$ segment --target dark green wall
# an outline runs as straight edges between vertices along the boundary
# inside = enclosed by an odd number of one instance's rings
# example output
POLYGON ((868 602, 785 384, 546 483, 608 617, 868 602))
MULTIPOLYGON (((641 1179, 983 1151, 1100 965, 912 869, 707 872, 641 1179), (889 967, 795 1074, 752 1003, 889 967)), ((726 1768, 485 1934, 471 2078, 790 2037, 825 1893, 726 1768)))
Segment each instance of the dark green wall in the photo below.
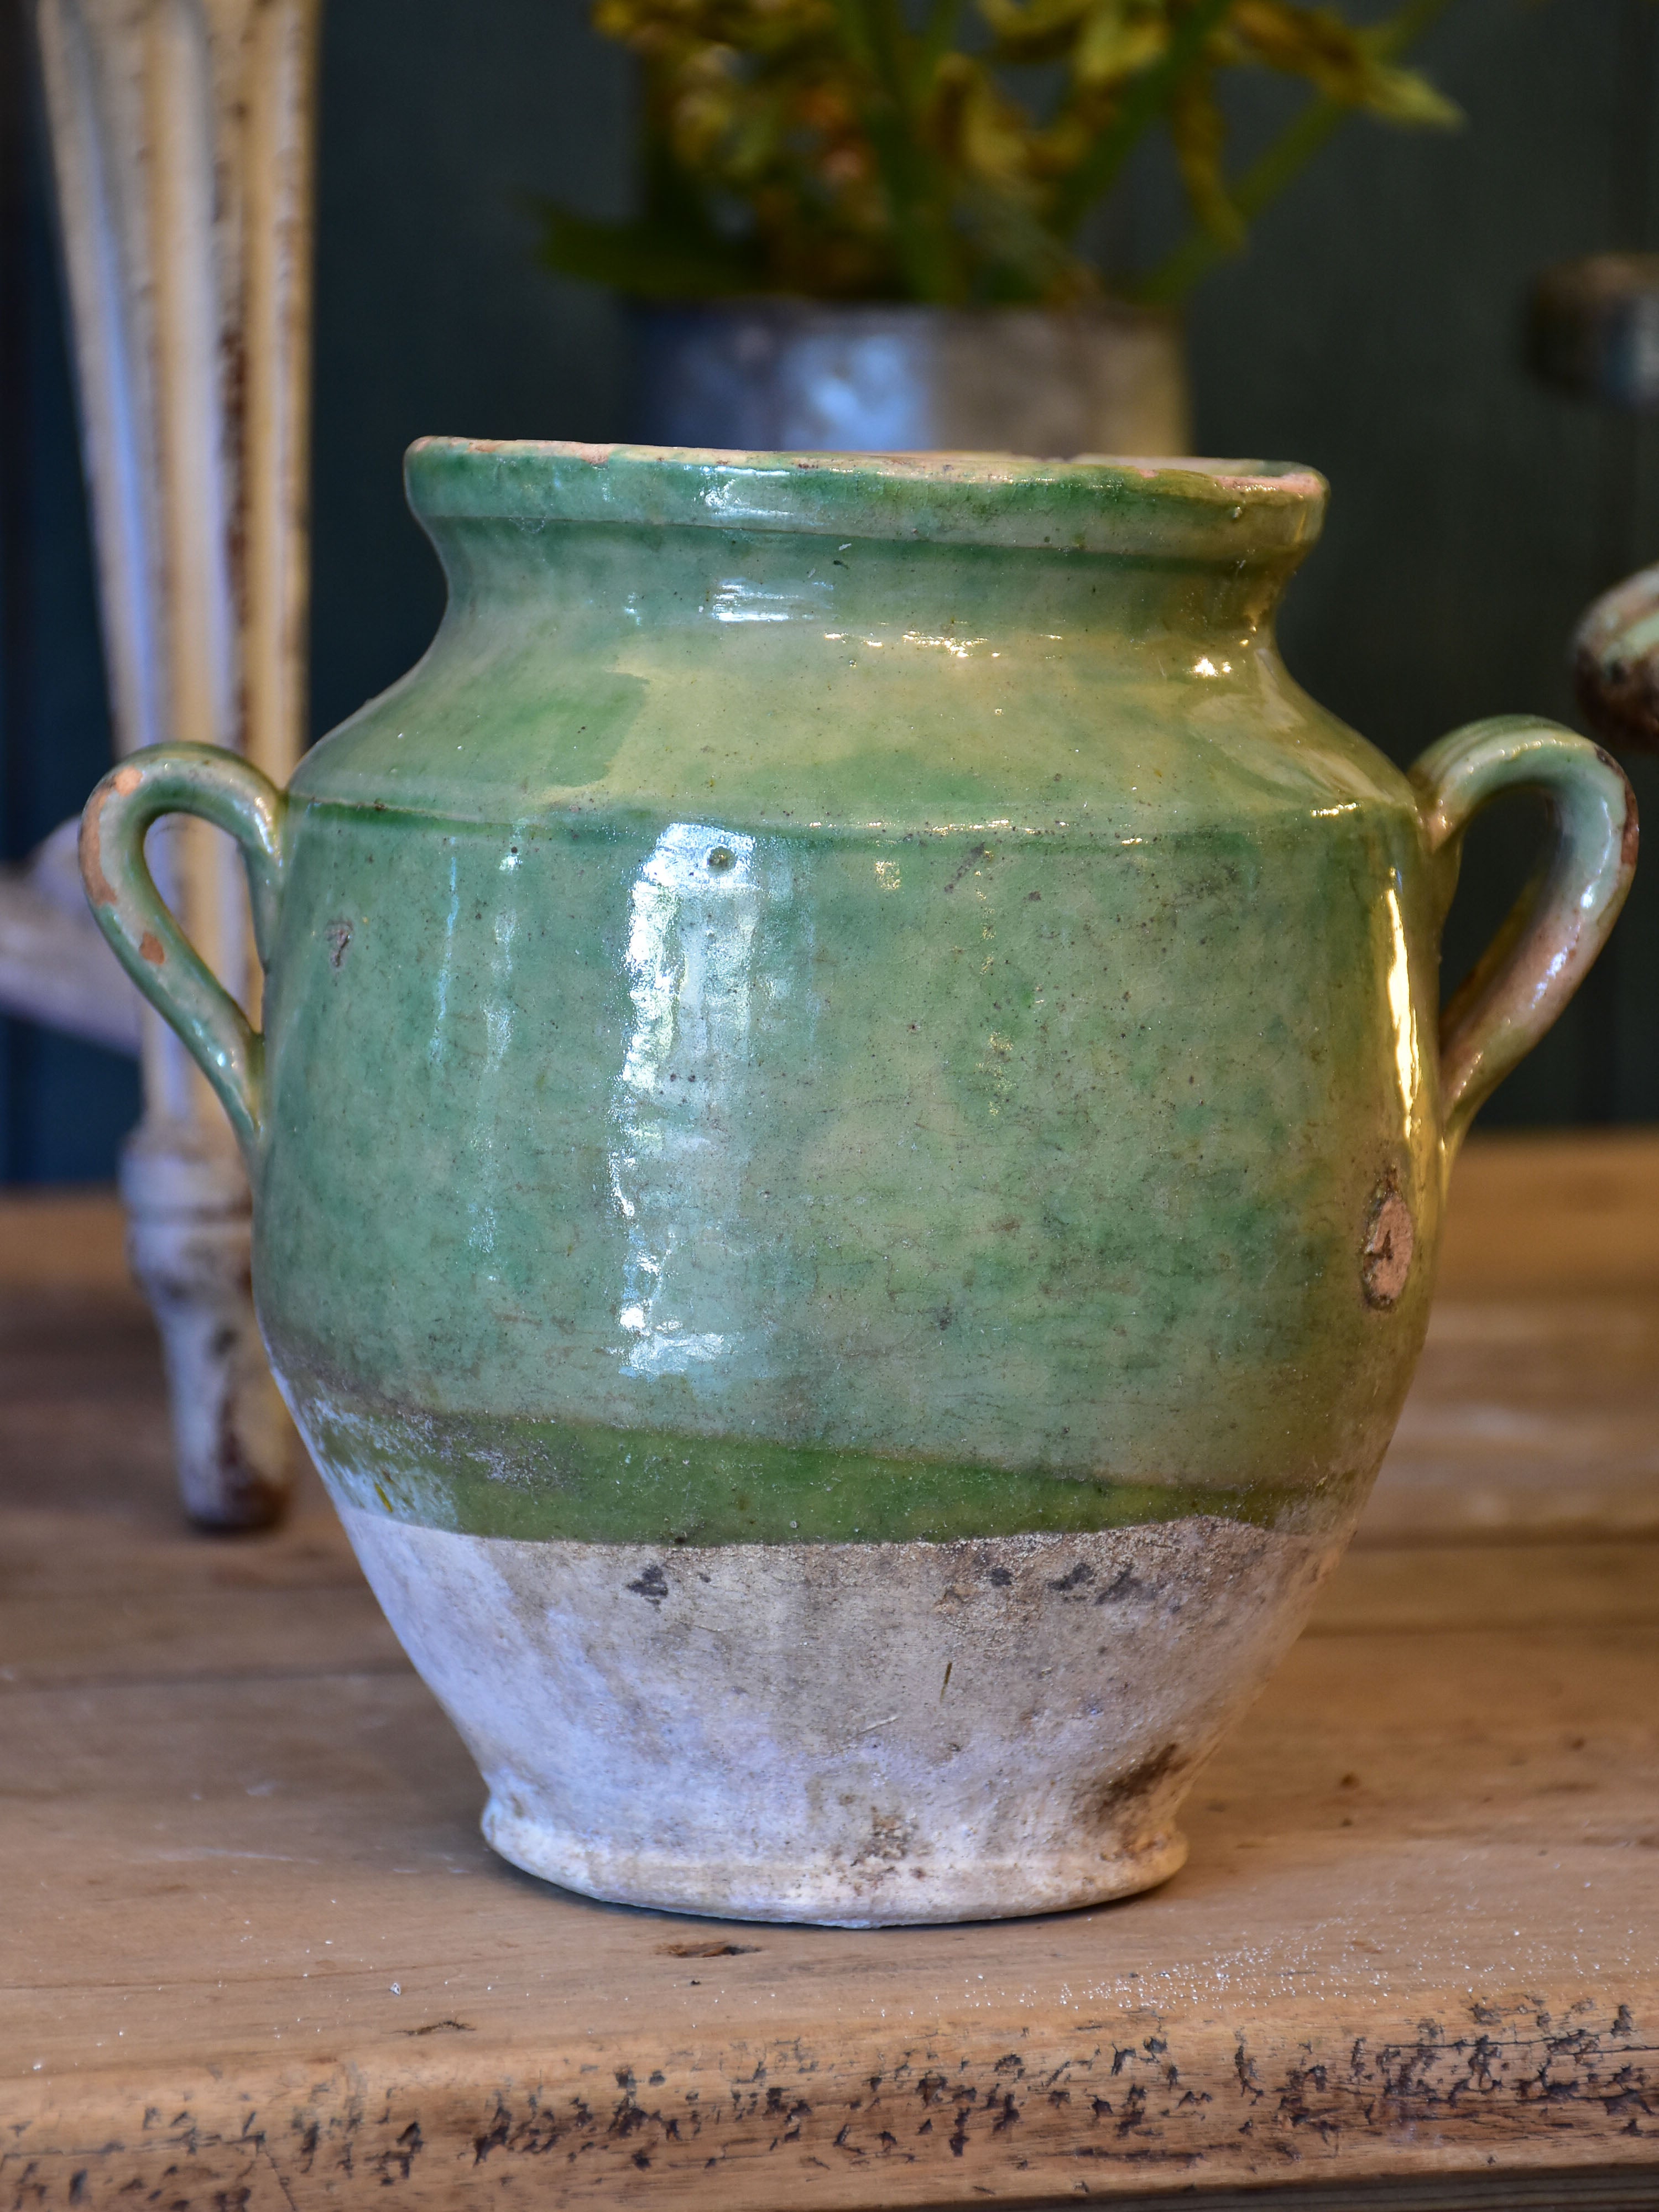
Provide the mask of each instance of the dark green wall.
MULTIPOLYGON (((1316 694, 1403 761, 1461 719, 1513 708, 1571 717, 1562 661, 1570 625, 1591 594, 1659 550, 1659 445, 1652 428, 1601 416, 1533 387, 1517 363, 1518 312, 1530 271, 1547 260, 1606 246, 1659 246, 1659 11, 1651 0, 1459 0, 1424 52, 1472 122, 1457 137, 1407 137, 1356 125, 1261 228, 1249 258, 1218 273, 1194 304, 1192 328, 1200 447, 1312 461, 1334 481, 1328 538, 1293 592, 1284 632, 1293 667, 1316 694)), ((313 703, 319 732, 402 672, 429 636, 441 600, 434 564, 402 509, 398 456, 422 432, 605 438, 627 429, 625 337, 611 302, 537 272, 531 200, 548 193, 602 213, 625 206, 630 85, 622 58, 592 38, 576 0, 327 0, 319 221, 313 703)), ((90 589, 38 169, 15 68, 21 0, 1 0, 0 269, 0 846, 18 854, 76 800, 106 754, 90 589)), ((1659 1118, 1659 864, 1640 880, 1611 957, 1553 1038, 1487 1109, 1488 1122, 1659 1118)), ((107 1173, 131 1077, 102 1056, 0 1023, 0 1178, 107 1173)), ((1527 865, 1532 826, 1516 819, 1481 825, 1452 933, 1451 963, 1464 963, 1527 865)), ((1134 255, 1152 258, 1176 213, 1164 164, 1142 162, 1119 229, 1134 255)), ((1242 145, 1271 125, 1273 87, 1240 104, 1242 145)), ((1659 823, 1659 773, 1640 769, 1638 786, 1659 823)))
MULTIPOLYGON (((92 568, 80 487, 76 431, 38 118, 27 95, 30 85, 18 0, 0 0, 0 860, 18 857, 78 805, 109 758, 109 732, 94 611, 92 568)), ((131 1063, 52 1032, 0 1018, 0 1180, 76 1178, 112 1173, 116 1146, 139 1109, 138 1079, 131 1063)))

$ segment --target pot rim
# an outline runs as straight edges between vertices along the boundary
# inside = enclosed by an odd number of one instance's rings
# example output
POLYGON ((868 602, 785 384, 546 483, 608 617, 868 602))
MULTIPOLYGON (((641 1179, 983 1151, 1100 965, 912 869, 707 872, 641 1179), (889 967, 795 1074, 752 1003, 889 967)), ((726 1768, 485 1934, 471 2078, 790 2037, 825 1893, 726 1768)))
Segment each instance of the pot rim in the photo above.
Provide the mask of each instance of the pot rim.
POLYGON ((404 458, 409 504, 423 524, 476 520, 704 528, 868 540, 1018 548, 1206 562, 1299 559, 1318 536, 1328 488, 1322 475, 1299 464, 1200 458, 1086 455, 1060 461, 994 453, 764 453, 576 442, 429 437, 416 441, 404 458))

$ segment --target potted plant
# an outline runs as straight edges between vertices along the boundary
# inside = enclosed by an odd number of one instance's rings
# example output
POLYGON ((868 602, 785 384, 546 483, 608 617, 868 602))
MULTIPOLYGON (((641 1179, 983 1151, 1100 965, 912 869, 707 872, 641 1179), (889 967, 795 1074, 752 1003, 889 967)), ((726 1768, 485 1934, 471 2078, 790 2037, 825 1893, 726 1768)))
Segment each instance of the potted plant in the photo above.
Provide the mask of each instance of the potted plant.
POLYGON ((1179 306, 1187 292, 1354 111, 1406 126, 1446 127, 1459 112, 1401 57, 1447 0, 1414 0, 1366 27, 1285 0, 978 0, 971 18, 960 0, 595 0, 595 27, 638 56, 644 75, 641 213, 618 224, 548 210, 544 255, 560 273, 613 285, 633 301, 641 327, 640 430, 653 442, 760 448, 999 448, 1042 453, 1184 451, 1188 433, 1179 306), (1162 266, 1133 280, 1097 269, 1083 239, 1143 139, 1165 131, 1184 185, 1192 230, 1162 266), (1252 68, 1300 79, 1310 95, 1297 115, 1253 165, 1230 174, 1220 79, 1252 68))

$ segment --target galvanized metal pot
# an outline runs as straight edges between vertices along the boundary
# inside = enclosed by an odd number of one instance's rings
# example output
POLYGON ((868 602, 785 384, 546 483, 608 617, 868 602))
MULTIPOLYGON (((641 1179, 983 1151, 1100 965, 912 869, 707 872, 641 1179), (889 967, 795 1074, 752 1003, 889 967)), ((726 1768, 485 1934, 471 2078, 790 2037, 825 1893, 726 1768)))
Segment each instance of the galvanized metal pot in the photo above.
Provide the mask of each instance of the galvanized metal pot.
POLYGON ((1555 1017, 1613 922, 1634 856, 1628 787, 1592 744, 1550 726, 1510 718, 1444 739, 1408 779, 1298 690, 1273 650, 1274 604, 1318 531, 1325 487, 1296 468, 745 455, 432 441, 410 455, 410 492, 451 579, 445 625, 418 668, 310 754, 285 795, 229 754, 165 747, 124 763, 88 804, 82 853, 94 908, 130 971, 198 1054, 241 1133, 256 1201, 256 1297, 272 1362, 392 1624, 473 1748, 490 1787, 485 1832, 520 1866, 599 1896, 708 1912, 865 1923, 1038 1911, 1143 1888, 1182 1863, 1176 1808, 1202 1761, 1293 1636, 1365 1498, 1423 1341, 1449 1160, 1476 1103, 1555 1017), (155 895, 141 854, 146 824, 177 809, 207 816, 242 842, 268 982, 263 1037, 211 979, 155 895), (1547 796, 1557 825, 1551 866, 1466 994, 1438 1016, 1437 941, 1466 821, 1492 797, 1524 786, 1547 796))
POLYGON ((638 435, 647 444, 750 450, 1005 452, 1042 456, 1181 454, 1190 446, 1189 405, 1182 324, 1173 312, 1109 303, 1066 311, 757 300, 635 308, 638 435))

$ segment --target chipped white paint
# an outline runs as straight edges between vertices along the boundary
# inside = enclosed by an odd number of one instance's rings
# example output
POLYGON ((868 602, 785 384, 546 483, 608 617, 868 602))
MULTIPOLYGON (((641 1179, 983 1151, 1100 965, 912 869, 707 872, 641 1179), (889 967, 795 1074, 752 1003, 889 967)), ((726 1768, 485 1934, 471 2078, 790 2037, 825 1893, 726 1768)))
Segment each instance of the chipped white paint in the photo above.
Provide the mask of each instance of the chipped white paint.
POLYGON ((192 1152, 195 1129, 147 1117, 125 1147, 121 1167, 129 1265, 156 1319, 168 1382, 177 1475, 182 1502, 193 1521, 206 1528, 239 1529, 265 1526, 281 1516, 294 1476, 294 1431, 264 1358, 252 1304, 249 1197, 240 1163, 210 1139, 192 1152))
POLYGON ((712 1915, 857 1925, 1006 1917, 1089 1904, 1146 1888, 1176 1870, 1187 1853, 1175 1816, 1197 1769, 1297 1634, 1339 1544, 1205 1516, 1104 1532, 929 1543, 660 1548, 465 1536, 346 1508, 343 1515, 368 1578, 409 1654, 464 1735, 490 1788, 483 1832, 502 1855, 530 1872, 599 1898, 712 1915))
POLYGON ((110 1049, 136 1056, 140 1048, 141 999, 116 961, 89 911, 76 858, 79 819, 63 823, 21 866, 0 868, 0 1010, 94 1041, 110 1049))

